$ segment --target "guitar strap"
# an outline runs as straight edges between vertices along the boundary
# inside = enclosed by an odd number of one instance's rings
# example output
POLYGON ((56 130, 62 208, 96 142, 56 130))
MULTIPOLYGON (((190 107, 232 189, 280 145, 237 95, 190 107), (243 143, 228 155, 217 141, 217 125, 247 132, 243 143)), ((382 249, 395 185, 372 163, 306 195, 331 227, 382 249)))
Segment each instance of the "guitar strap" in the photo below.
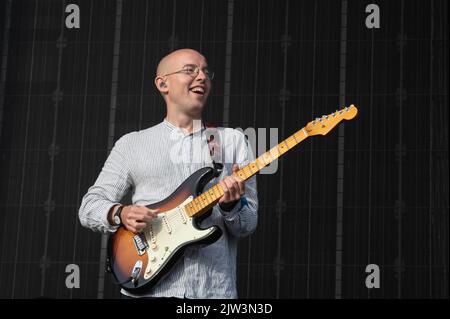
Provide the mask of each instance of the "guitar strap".
MULTIPOLYGON (((221 145, 222 146, 219 130, 214 126, 206 122, 204 125, 206 132, 207 141, 211 157, 214 167, 214 176, 217 177, 221 175, 223 168, 223 164, 222 160, 224 155, 222 151, 221 145)), ((245 196, 240 197, 241 207, 248 206, 248 202, 245 196)))
POLYGON ((208 146, 214 169, 214 176, 217 177, 221 175, 223 168, 222 157, 222 153, 220 133, 216 126, 209 123, 202 123, 206 131, 205 133, 208 146))

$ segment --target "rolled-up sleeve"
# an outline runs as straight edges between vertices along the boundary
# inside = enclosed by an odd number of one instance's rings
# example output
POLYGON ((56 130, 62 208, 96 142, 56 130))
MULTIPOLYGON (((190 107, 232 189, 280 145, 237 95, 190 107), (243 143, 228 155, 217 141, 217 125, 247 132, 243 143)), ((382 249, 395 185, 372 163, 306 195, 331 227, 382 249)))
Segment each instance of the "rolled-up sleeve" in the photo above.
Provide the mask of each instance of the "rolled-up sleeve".
MULTIPOLYGON (((225 224, 231 234, 237 237, 245 237, 252 233, 256 230, 258 219, 258 214, 257 183, 255 175, 245 181, 245 194, 232 210, 228 212, 223 211, 218 204, 220 213, 222 214, 225 221, 225 224)), ((236 158, 235 163, 239 165, 240 168, 250 163, 254 158, 253 153, 243 133, 234 129, 235 149, 236 158)), ((231 172, 232 163, 231 162, 229 171, 231 172)))
POLYGON ((108 213, 111 207, 119 203, 130 187, 132 182, 129 165, 129 158, 130 154, 127 143, 127 136, 125 135, 116 142, 101 171, 94 185, 89 188, 82 201, 79 211, 79 218, 82 225, 87 228, 104 233, 112 232, 116 231, 118 227, 110 225, 107 219, 108 213))

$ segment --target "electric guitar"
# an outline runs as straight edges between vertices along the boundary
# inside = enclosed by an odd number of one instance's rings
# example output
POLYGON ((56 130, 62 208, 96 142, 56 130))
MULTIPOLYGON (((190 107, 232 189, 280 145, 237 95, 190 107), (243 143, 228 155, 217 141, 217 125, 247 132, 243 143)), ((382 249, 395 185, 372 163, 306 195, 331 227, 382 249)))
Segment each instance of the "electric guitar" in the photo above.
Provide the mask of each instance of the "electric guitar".
MULTIPOLYGON (((223 234, 218 226, 201 229, 198 225, 199 219, 208 215, 224 193, 219 183, 204 192, 203 188, 214 176, 214 170, 208 166, 195 172, 182 183, 172 194, 162 201, 146 206, 151 209, 159 208, 160 212, 146 227, 141 233, 136 234, 127 230, 123 227, 119 227, 115 233, 109 237, 108 246, 108 267, 121 287, 132 293, 141 293, 151 288, 169 272, 171 268, 182 255, 186 247, 193 245, 213 243, 223 234)), ((307 138, 316 135, 327 135, 340 121, 353 119, 357 113, 357 108, 352 104, 351 106, 322 117, 310 122, 304 127, 233 174, 238 176, 245 181, 260 170, 307 138)))

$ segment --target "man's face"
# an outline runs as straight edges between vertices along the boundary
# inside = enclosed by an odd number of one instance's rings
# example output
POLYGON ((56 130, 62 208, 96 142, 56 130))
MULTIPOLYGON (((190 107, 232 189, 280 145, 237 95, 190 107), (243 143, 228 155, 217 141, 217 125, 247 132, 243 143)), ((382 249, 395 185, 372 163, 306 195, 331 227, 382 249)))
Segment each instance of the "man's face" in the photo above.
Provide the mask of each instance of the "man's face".
POLYGON ((172 57, 167 69, 169 74, 174 72, 181 71, 176 73, 165 76, 165 81, 168 90, 167 99, 167 103, 171 106, 175 107, 179 110, 191 115, 198 115, 202 110, 207 100, 211 87, 211 81, 205 72, 208 72, 207 62, 203 56, 194 51, 184 51, 172 57))

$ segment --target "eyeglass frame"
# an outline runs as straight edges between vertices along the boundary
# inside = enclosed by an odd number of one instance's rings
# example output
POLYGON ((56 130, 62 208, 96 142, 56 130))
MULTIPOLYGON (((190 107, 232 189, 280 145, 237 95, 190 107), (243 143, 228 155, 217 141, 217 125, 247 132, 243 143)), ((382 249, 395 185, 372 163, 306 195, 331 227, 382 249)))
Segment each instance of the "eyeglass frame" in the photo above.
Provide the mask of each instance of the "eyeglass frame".
MULTIPOLYGON (((183 69, 167 74, 166 74, 161 77, 164 77, 170 75, 181 73, 183 73, 192 77, 197 77, 200 72, 200 67, 194 64, 185 64, 187 65, 183 66, 183 69), (188 70, 184 69, 187 67, 195 67, 194 72, 195 73, 190 74, 186 72, 188 70), (196 75, 194 76, 192 75, 196 73, 196 75)), ((202 71, 209 80, 213 80, 214 78, 215 73, 205 68, 206 69, 206 73, 205 70, 202 70, 202 71)))

